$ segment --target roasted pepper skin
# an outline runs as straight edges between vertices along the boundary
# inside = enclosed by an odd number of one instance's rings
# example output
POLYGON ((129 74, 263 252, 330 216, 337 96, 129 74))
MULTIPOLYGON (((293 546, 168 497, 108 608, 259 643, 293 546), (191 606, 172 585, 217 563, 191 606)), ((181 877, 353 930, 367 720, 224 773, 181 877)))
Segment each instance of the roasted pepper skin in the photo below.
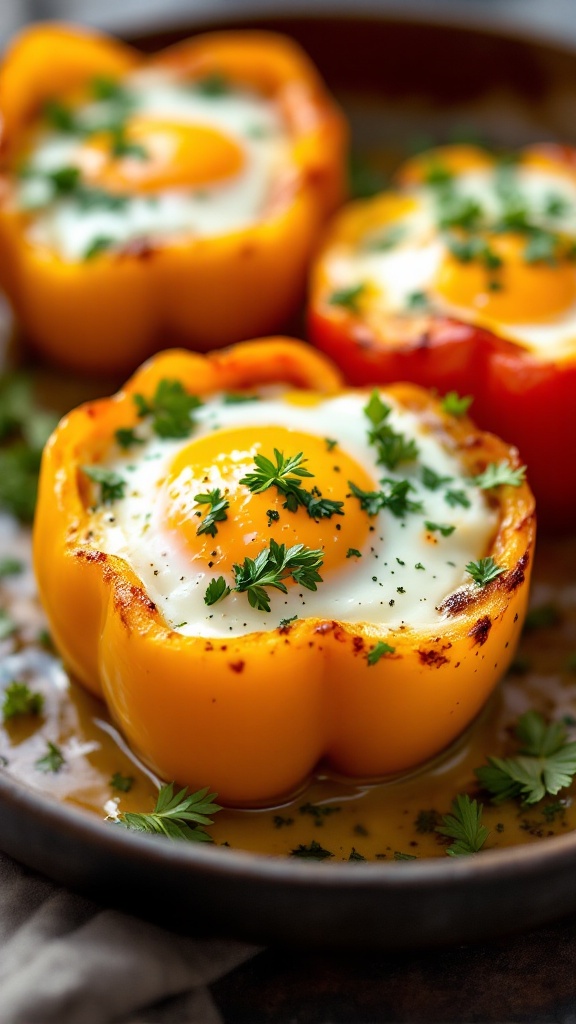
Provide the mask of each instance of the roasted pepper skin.
POLYGON ((171 343, 202 351, 278 329, 294 311, 304 295, 307 266, 321 226, 344 196, 345 123, 312 65, 295 44, 280 35, 263 32, 222 32, 196 37, 149 58, 130 47, 90 31, 58 24, 37 25, 23 32, 9 50, 0 69, 0 279, 26 337, 46 359, 81 372, 128 372, 159 348, 171 343), (279 100, 292 138, 291 172, 265 218, 250 227, 221 236, 183 239, 170 245, 131 247, 116 253, 103 253, 88 262, 66 263, 52 250, 31 244, 25 237, 27 215, 10 204, 12 182, 30 127, 46 100, 76 95, 97 75, 118 77, 145 64, 186 75, 218 73, 279 100))
MULTIPOLYGON (((350 383, 357 386, 407 380, 444 394, 452 390, 475 397, 471 411, 475 422, 517 446, 528 469, 530 484, 537 498, 539 525, 549 532, 576 530, 576 467, 566 453, 576 450, 576 338, 573 351, 567 358, 548 360, 489 330, 445 316, 423 312, 409 317, 368 324, 361 315, 326 302, 327 288, 322 252, 313 271, 308 318, 308 334, 315 345, 337 363, 350 383)), ((376 215, 382 196, 348 205, 334 220, 325 239, 323 253, 338 244, 361 237, 373 209, 376 215)), ((526 150, 522 158, 565 170, 576 171, 576 151, 568 147, 543 145, 526 150)), ((421 179, 423 164, 419 158, 409 162, 399 174, 400 185, 412 185, 421 179)), ((457 171, 460 146, 438 151, 443 161, 453 159, 457 171)))
MULTIPOLYGON (((161 776, 195 788, 210 783, 224 803, 254 805, 274 802, 301 786, 320 761, 346 777, 372 779, 411 768, 445 748, 475 716, 511 661, 526 609, 535 530, 533 498, 527 485, 497 488, 492 499, 498 512, 498 525, 490 553, 507 571, 486 586, 464 586, 446 599, 443 617, 434 627, 393 629, 368 623, 354 625, 316 618, 237 638, 213 639, 186 637, 169 628, 125 561, 96 550, 84 541, 90 517, 78 467, 104 453, 116 428, 135 421, 133 393, 151 394, 161 378, 176 378, 199 395, 278 381, 330 394, 342 389, 342 380, 331 364, 304 344, 282 339, 246 343, 203 357, 173 350, 148 361, 115 397, 86 404, 65 417, 50 440, 44 453, 34 534, 34 556, 39 588, 54 639, 71 671, 91 692, 103 696, 130 744, 161 776), (380 639, 396 649, 371 666, 366 655, 380 639)), ((489 463, 506 459, 518 465, 517 453, 491 435, 480 434, 468 420, 449 417, 427 393, 411 385, 398 385, 390 391, 399 402, 428 417, 473 474, 489 463)))

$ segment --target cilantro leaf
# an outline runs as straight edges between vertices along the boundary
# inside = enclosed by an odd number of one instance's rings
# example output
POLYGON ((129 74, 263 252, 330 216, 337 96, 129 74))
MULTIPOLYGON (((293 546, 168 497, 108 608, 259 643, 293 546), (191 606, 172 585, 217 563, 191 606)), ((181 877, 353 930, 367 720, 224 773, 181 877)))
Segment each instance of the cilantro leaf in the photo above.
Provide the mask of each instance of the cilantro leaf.
POLYGON ((165 836, 172 839, 181 839, 191 841, 212 842, 211 838, 202 826, 212 824, 211 816, 222 808, 213 801, 217 794, 208 792, 208 787, 189 794, 186 787, 175 793, 173 782, 161 786, 154 809, 150 812, 123 812, 118 817, 118 824, 130 830, 165 836))
POLYGON ((446 849, 446 853, 451 856, 463 856, 477 853, 484 845, 489 834, 488 828, 481 823, 483 805, 478 803, 465 794, 458 794, 452 804, 452 813, 442 816, 442 825, 436 827, 435 831, 454 840, 452 844, 446 849))

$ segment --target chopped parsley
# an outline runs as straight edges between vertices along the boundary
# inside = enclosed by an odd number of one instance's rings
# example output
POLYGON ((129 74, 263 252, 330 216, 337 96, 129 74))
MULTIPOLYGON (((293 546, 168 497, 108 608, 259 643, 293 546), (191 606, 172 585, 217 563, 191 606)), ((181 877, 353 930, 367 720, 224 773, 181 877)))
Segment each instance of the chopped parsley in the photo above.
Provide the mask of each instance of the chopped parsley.
POLYGON ((362 557, 362 552, 355 548, 348 548, 346 555, 346 558, 355 557, 362 557))
POLYGON ((381 658, 387 654, 391 654, 395 653, 395 648, 382 641, 378 641, 367 653, 366 658, 369 666, 375 665, 381 658))
POLYGON ((7 685, 4 691, 2 710, 4 721, 17 717, 32 715, 37 716, 41 714, 44 706, 44 696, 40 693, 31 691, 26 683, 14 680, 7 685))
POLYGON ((458 506, 468 508, 471 506, 471 501, 464 490, 458 490, 448 489, 444 495, 444 499, 450 507, 454 507, 458 506))
POLYGON ((197 503, 210 506, 208 511, 202 522, 197 529, 197 535, 209 534, 212 537, 216 536, 218 528, 216 524, 227 519, 227 511, 229 507, 229 501, 221 496, 220 488, 216 488, 209 492, 196 494, 193 498, 197 503))
POLYGON ((375 389, 371 394, 368 402, 363 411, 372 425, 368 432, 368 439, 370 444, 374 445, 377 451, 377 461, 392 471, 400 463, 414 461, 418 455, 418 448, 414 439, 408 439, 394 430, 388 421, 392 409, 382 401, 379 391, 375 389))
POLYGON ((225 75, 217 71, 213 71, 206 75, 191 82, 192 89, 197 93, 205 97, 217 99, 227 95, 231 92, 231 87, 229 82, 225 75))
POLYGON ((455 531, 456 527, 450 524, 440 524, 427 520, 426 520, 424 524, 427 530, 431 532, 439 532, 444 537, 448 537, 455 531))
POLYGON ((110 787, 120 792, 128 793, 132 789, 135 781, 134 777, 125 775, 119 772, 115 772, 111 777, 109 781, 110 787))
POLYGON ((409 493, 414 491, 413 485, 407 480, 396 481, 386 478, 381 481, 383 489, 379 491, 365 491, 355 485, 352 481, 347 481, 351 494, 359 500, 361 508, 370 516, 376 516, 380 510, 387 508, 397 518, 402 518, 409 512, 421 512, 423 508, 422 503, 414 501, 408 497, 409 493))
POLYGON ((333 857, 333 853, 323 848, 315 839, 309 845, 300 844, 294 849, 290 851, 290 856, 300 858, 316 860, 324 860, 333 857))
POLYGON ((273 588, 287 594, 287 589, 283 580, 289 578, 305 588, 313 591, 317 590, 317 582, 323 582, 318 570, 322 566, 324 553, 321 549, 311 549, 299 543, 287 549, 285 545, 280 545, 271 538, 268 547, 263 549, 255 559, 245 557, 243 564, 234 564, 235 587, 229 587, 223 577, 213 578, 208 585, 205 595, 205 603, 210 606, 225 597, 232 592, 247 593, 249 604, 260 611, 270 612, 270 599, 266 588, 273 588))
POLYGON ((48 740, 47 745, 47 750, 45 754, 35 762, 35 767, 40 771, 47 773, 58 773, 65 766, 66 760, 60 748, 52 742, 48 740))
POLYGON ((133 398, 139 417, 152 416, 152 429, 161 438, 184 438, 189 437, 194 427, 193 414, 203 403, 197 396, 188 392, 180 381, 163 378, 158 384, 152 398, 147 398, 141 394, 135 394, 133 398))
POLYGON ((100 485, 100 502, 103 504, 109 504, 124 497, 126 482, 119 474, 112 470, 107 470, 99 466, 82 466, 82 471, 91 480, 100 485))
POLYGON ((333 515, 343 515, 343 502, 330 499, 324 499, 318 489, 307 490, 301 486, 301 478, 313 478, 314 474, 307 470, 303 464, 306 460, 301 453, 287 457, 275 447, 274 452, 275 462, 260 454, 254 457, 256 470, 242 477, 239 482, 245 485, 254 493, 261 493, 271 487, 275 487, 279 493, 286 498, 283 507, 294 513, 300 506, 306 508, 309 516, 314 519, 329 518, 333 515))
POLYGON ((98 235, 91 241, 84 252, 83 257, 85 261, 89 261, 95 258, 101 254, 108 251, 114 244, 114 240, 111 236, 98 235))
POLYGON ((504 485, 519 487, 525 479, 526 469, 525 465, 515 468, 508 463, 503 461, 499 463, 490 463, 482 473, 474 478, 472 482, 480 488, 485 490, 504 485))
POLYGON ((115 432, 115 439, 119 447, 126 450, 136 444, 141 444, 145 443, 143 439, 138 436, 133 428, 118 428, 115 432))
POLYGON ((456 417, 461 417, 465 415, 473 401, 473 396, 461 396, 455 391, 450 391, 443 397, 441 405, 443 410, 447 413, 456 417))
POLYGON ((421 479, 423 484, 427 489, 436 490, 453 481, 453 476, 442 476, 432 469, 424 465, 423 464, 421 471, 421 479))
POLYGON ((360 301, 364 294, 367 286, 364 281, 358 284, 338 289, 332 292, 328 297, 328 304, 338 306, 346 309, 354 313, 358 312, 360 305, 360 301))

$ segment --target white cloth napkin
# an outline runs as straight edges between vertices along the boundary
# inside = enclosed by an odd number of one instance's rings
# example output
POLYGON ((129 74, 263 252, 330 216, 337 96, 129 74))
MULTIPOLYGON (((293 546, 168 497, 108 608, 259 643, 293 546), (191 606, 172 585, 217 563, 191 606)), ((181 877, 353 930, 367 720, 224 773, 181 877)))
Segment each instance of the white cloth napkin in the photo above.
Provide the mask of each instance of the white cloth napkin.
POLYGON ((222 1024, 222 1019, 208 986, 257 953, 257 947, 237 942, 186 938, 119 912, 103 908, 65 890, 0 854, 0 1024, 147 1024, 222 1024))

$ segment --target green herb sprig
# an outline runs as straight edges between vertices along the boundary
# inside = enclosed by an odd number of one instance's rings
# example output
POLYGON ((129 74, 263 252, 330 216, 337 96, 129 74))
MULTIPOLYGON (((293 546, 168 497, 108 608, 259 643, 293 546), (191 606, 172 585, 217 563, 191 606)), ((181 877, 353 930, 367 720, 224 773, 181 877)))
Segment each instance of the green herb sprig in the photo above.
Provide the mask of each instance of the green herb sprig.
POLYGON ((189 794, 186 787, 175 793, 173 782, 161 786, 154 809, 150 812, 126 812, 119 814, 117 823, 129 830, 164 836, 168 838, 197 842, 213 842, 203 826, 213 824, 211 816, 222 809, 214 800, 217 794, 208 792, 208 787, 189 794))
POLYGON ((224 598, 232 592, 247 593, 250 606, 261 611, 270 612, 270 600, 266 588, 272 588, 287 593, 284 580, 290 578, 305 588, 312 591, 317 590, 317 583, 323 581, 318 571, 322 565, 324 554, 321 549, 311 549, 299 543, 287 549, 285 545, 280 545, 271 538, 268 547, 263 549, 254 560, 247 556, 242 564, 234 564, 235 587, 229 587, 223 576, 211 579, 205 594, 205 603, 209 606, 224 598))
POLYGON ((378 463, 391 470, 395 469, 398 464, 415 460, 418 455, 418 448, 414 439, 409 439, 394 430, 388 421, 392 409, 382 401, 379 392, 375 389, 371 394, 368 402, 364 409, 365 414, 371 424, 368 434, 369 443, 376 447, 378 463))
POLYGON ((489 757, 487 765, 477 768, 475 773, 482 787, 491 794, 493 804, 499 804, 508 799, 519 798, 525 804, 534 804, 543 799, 546 794, 555 795, 562 789, 570 785, 572 779, 576 774, 576 742, 568 740, 568 733, 563 722, 547 723, 537 711, 527 711, 518 721, 515 732, 520 745, 519 756, 504 758, 489 757))
POLYGON ((139 419, 150 415, 152 419, 152 429, 160 437, 182 439, 190 436, 194 426, 193 414, 203 403, 197 396, 186 391, 181 381, 163 378, 159 382, 152 397, 148 398, 138 392, 133 397, 139 419))
POLYGON ((256 469, 242 477, 239 482, 245 485, 254 493, 262 493, 271 487, 275 487, 279 493, 285 496, 283 507, 294 513, 299 507, 304 507, 312 519, 330 518, 334 515, 343 515, 343 502, 323 498, 317 489, 308 490, 301 486, 301 479, 315 477, 303 464, 307 461, 301 453, 287 457, 275 447, 274 452, 275 462, 260 454, 253 457, 256 469))
POLYGON ((223 498, 219 488, 216 488, 209 492, 196 494, 193 498, 197 503, 210 506, 208 511, 201 523, 197 529, 197 535, 209 534, 212 537, 216 536, 218 530, 217 523, 224 521, 228 518, 227 511, 229 507, 229 499, 223 498))
POLYGON ((446 848, 446 853, 450 856, 456 857, 469 855, 479 852, 484 845, 489 834, 488 828, 482 824, 483 805, 472 799, 466 794, 458 794, 452 803, 452 813, 442 816, 442 825, 436 826, 435 831, 454 840, 452 844, 446 848))

